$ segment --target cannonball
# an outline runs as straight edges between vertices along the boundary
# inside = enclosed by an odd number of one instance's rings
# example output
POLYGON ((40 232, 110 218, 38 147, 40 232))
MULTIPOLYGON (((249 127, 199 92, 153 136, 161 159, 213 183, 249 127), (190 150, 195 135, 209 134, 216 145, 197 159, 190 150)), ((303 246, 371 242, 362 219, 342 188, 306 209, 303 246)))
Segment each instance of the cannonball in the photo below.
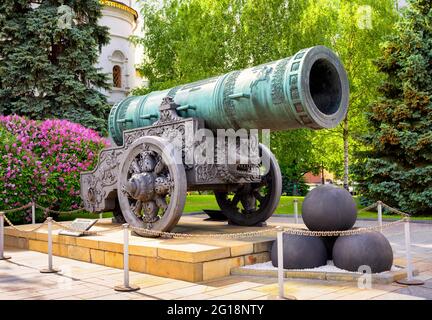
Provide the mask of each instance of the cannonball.
POLYGON ((360 266, 365 265, 370 267, 372 273, 377 273, 390 270, 393 263, 393 253, 391 245, 385 236, 378 232, 369 232, 365 233, 338 237, 333 247, 333 262, 336 267, 350 271, 357 272, 360 266))
POLYGON ((304 200, 302 208, 302 219, 309 230, 316 231, 339 231, 351 229, 355 223, 357 216, 357 210, 355 202, 350 193, 344 189, 329 185, 322 185, 311 190, 307 195, 304 200))
POLYGON ((332 260, 333 248, 335 242, 338 237, 336 236, 324 236, 320 238, 322 239, 327 251, 327 256, 328 260, 332 260))
MULTIPOLYGON (((327 253, 325 245, 320 237, 316 237, 299 235, 295 235, 284 233, 283 238, 283 267, 286 269, 297 269, 314 268, 327 264, 327 253)), ((275 241, 272 246, 271 254, 271 258, 273 266, 277 267, 278 258, 277 251, 277 241, 275 241)))

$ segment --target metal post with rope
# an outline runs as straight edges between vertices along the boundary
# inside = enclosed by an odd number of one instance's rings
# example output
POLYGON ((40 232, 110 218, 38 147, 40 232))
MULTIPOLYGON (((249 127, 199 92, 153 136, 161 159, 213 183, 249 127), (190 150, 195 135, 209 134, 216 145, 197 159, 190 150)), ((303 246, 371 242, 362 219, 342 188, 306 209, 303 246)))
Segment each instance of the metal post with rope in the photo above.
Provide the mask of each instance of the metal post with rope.
POLYGON ((382 223, 383 225, 382 216, 382 203, 383 202, 379 201, 377 203, 377 209, 378 223, 380 227, 380 232, 382 232, 382 223))
POLYGON ((32 224, 34 225, 36 222, 36 211, 35 202, 32 202, 32 224))
POLYGON ((42 273, 56 273, 60 270, 53 268, 52 249, 52 223, 53 219, 50 217, 47 218, 48 230, 48 268, 45 268, 39 271, 42 273))
POLYGON ((299 223, 298 210, 298 199, 295 198, 293 201, 294 209, 295 223, 297 224, 299 223))
POLYGON ((409 285, 423 285, 424 283, 425 282, 419 279, 415 279, 413 275, 412 261, 411 252, 410 226, 410 222, 407 218, 404 224, 405 242, 406 262, 407 274, 407 278, 398 280, 396 282, 400 284, 409 285))
POLYGON ((123 224, 124 241, 123 252, 123 258, 124 280, 123 285, 119 285, 114 287, 114 290, 124 292, 136 291, 140 289, 139 287, 135 285, 131 285, 129 282, 129 228, 129 224, 123 224))
POLYGON ((9 256, 5 256, 4 253, 4 213, 2 212, 0 212, 0 260, 7 260, 12 258, 9 256))
POLYGON ((284 278, 283 257, 283 230, 284 229, 280 228, 277 233, 277 254, 278 260, 277 258, 278 270, 278 276, 279 294, 279 298, 284 299, 284 278))
POLYGON ((278 282, 278 288, 279 290, 278 299, 285 300, 295 300, 297 299, 293 296, 289 295, 285 295, 284 276, 284 271, 283 244, 283 229, 281 226, 277 226, 279 227, 276 227, 277 231, 277 254, 278 282))

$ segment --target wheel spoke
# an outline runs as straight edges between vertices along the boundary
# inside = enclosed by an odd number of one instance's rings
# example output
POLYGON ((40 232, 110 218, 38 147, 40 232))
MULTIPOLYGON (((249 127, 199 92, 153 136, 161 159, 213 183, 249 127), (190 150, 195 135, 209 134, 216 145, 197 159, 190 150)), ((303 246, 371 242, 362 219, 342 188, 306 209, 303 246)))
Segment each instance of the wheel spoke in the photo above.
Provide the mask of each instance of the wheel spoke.
POLYGON ((241 202, 243 206, 244 210, 242 211, 245 213, 251 213, 256 210, 256 198, 251 194, 248 193, 246 194, 247 193, 243 194, 241 202))
POLYGON ((140 166, 138 165, 136 157, 132 162, 130 166, 129 172, 131 173, 135 173, 136 174, 141 172, 140 166))
POLYGON ((155 201, 157 206, 162 210, 162 214, 165 213, 166 210, 168 206, 166 199, 164 196, 158 196, 160 197, 156 197, 155 201))
POLYGON ((144 208, 144 218, 146 222, 154 222, 157 220, 158 210, 159 212, 159 207, 157 206, 155 201, 149 201, 145 203, 144 208))
POLYGON ((261 203, 263 202, 264 198, 259 191, 260 190, 256 190, 253 192, 253 196, 261 203))
POLYGON ((236 192, 234 196, 231 201, 231 205, 235 207, 237 207, 237 205, 239 202, 241 198, 239 192, 236 192))
POLYGON ((135 204, 136 205, 131 206, 131 210, 135 213, 136 216, 140 217, 142 213, 141 210, 142 212, 142 201, 138 200, 137 201, 135 204))
POLYGON ((166 166, 165 165, 161 157, 157 157, 157 161, 154 169, 155 174, 157 175, 161 174, 164 170, 166 166))

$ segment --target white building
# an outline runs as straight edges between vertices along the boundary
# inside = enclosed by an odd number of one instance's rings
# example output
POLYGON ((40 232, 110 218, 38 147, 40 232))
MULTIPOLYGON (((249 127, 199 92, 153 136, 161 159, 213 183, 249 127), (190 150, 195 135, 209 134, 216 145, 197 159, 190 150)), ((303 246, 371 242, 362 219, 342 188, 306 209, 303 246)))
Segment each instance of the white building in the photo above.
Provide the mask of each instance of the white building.
POLYGON ((109 74, 112 85, 111 90, 103 90, 103 92, 108 98, 109 104, 114 104, 125 98, 129 94, 131 89, 145 84, 137 72, 136 66, 139 62, 139 53, 133 44, 129 41, 129 37, 139 32, 141 28, 139 26, 139 17, 138 12, 134 9, 138 6, 135 0, 123 0, 119 1, 109 0, 98 0, 103 6, 102 12, 103 16, 99 21, 100 25, 108 26, 111 39, 109 44, 103 47, 99 58, 98 67, 102 68, 102 72, 109 74))

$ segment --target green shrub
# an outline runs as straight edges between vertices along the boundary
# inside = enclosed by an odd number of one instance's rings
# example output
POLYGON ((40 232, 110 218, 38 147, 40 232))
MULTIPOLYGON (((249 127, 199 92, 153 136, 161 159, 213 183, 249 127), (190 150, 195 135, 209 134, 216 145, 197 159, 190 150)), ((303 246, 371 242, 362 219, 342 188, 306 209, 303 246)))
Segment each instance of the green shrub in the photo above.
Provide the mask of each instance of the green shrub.
MULTIPOLYGON (((19 207, 29 203, 33 200, 43 206, 51 209, 65 211, 77 208, 81 205, 80 192, 80 172, 92 169, 96 163, 99 150, 108 145, 107 140, 99 136, 95 131, 65 120, 54 120, 36 121, 17 116, 0 116, 0 211, 19 207)), ((20 212, 8 214, 9 219, 14 223, 24 223, 31 220, 30 210, 24 213, 20 212)), ((37 221, 45 219, 42 212, 38 212, 37 221)))

